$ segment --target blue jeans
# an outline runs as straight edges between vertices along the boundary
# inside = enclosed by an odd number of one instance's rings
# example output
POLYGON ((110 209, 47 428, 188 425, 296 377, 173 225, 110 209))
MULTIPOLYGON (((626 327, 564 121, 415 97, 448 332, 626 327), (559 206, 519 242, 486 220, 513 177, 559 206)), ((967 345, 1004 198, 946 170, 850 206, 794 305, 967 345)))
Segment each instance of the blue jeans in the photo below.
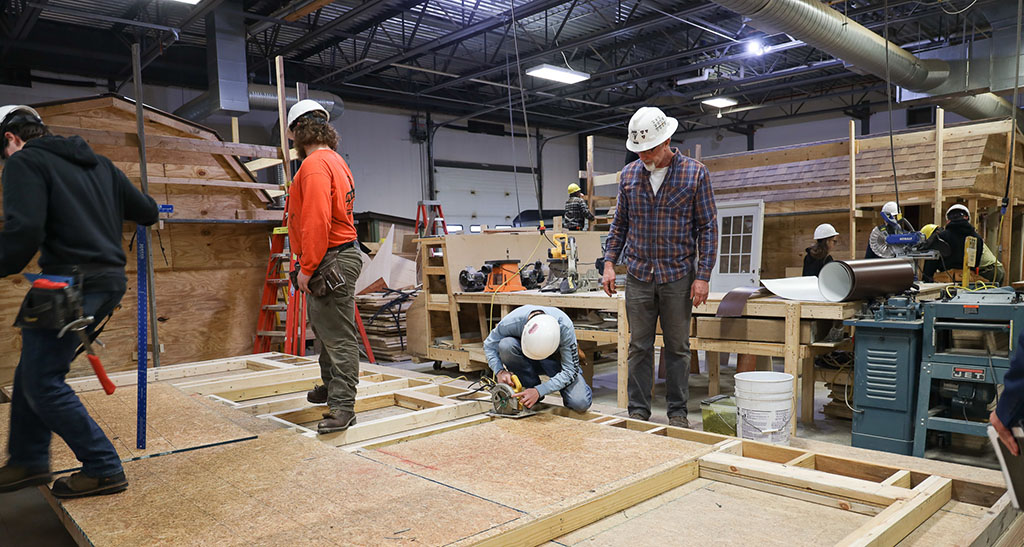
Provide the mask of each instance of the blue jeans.
MULTIPOLYGON (((545 374, 550 378, 562 371, 562 366, 558 360, 552 359, 534 360, 527 357, 522 353, 520 339, 513 337, 504 337, 499 343, 498 349, 500 360, 511 373, 517 376, 524 388, 536 387, 541 384, 540 375, 545 374)), ((577 371, 575 379, 567 386, 560 391, 564 406, 575 411, 584 412, 590 408, 592 401, 592 391, 584 379, 581 371, 577 371)))
MULTIPOLYGON (((90 477, 99 478, 111 476, 123 471, 120 458, 110 441, 91 417, 73 390, 65 381, 80 340, 77 333, 68 332, 60 339, 56 329, 22 329, 22 353, 15 375, 10 417, 9 464, 35 469, 49 469, 51 432, 59 435, 83 464, 82 471, 90 477)), ((84 312, 101 319, 114 310, 124 292, 108 292, 86 293, 84 297, 84 312)), ((89 327, 90 334, 95 327, 95 323, 89 327)))

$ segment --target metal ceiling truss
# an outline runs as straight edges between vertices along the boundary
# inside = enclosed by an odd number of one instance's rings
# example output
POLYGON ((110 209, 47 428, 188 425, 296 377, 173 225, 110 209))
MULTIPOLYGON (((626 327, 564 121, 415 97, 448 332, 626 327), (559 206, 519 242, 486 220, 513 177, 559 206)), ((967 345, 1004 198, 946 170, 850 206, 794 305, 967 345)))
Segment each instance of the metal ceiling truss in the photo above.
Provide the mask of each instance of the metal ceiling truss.
MULTIPOLYGON (((633 110, 658 93, 678 92, 679 102, 667 106, 689 129, 716 125, 745 128, 773 117, 781 108, 785 115, 809 115, 807 109, 841 103, 860 112, 879 93, 879 79, 854 73, 837 61, 786 36, 764 36, 730 11, 702 0, 245 0, 250 73, 259 81, 268 81, 268 59, 283 54, 291 76, 349 98, 456 115, 459 120, 480 117, 509 122, 510 93, 514 120, 522 120, 521 92, 528 112, 539 124, 590 131, 603 126, 616 133, 633 110), (592 74, 589 80, 569 87, 519 75, 520 71, 541 63, 569 66, 592 74), (726 93, 741 100, 735 111, 723 111, 723 119, 707 120, 698 98, 709 93, 726 93), (702 68, 718 71, 721 77, 676 87, 675 79, 697 75, 702 68), (746 51, 745 41, 759 39, 774 47, 760 57, 746 51)), ((71 0, 6 0, 0 20, 4 52, 20 47, 29 52, 44 51, 46 38, 36 23, 65 24, 69 33, 81 33, 84 43, 98 43, 89 37, 105 28, 122 47, 80 54, 82 64, 71 71, 89 75, 91 59, 124 58, 120 78, 128 76, 127 44, 140 39, 144 45, 143 63, 173 68, 189 81, 205 81, 205 62, 201 62, 204 16, 222 0, 205 0, 191 7, 148 0, 112 0, 102 4, 110 10, 94 13, 98 29, 66 22, 79 4, 71 0)), ((889 0, 889 34, 895 42, 931 45, 972 39, 988 26, 980 14, 946 15, 938 4, 909 0, 889 0)), ((831 7, 879 32, 883 23, 882 0, 838 0, 831 7)), ((62 48, 62 58, 75 55, 71 48, 62 48)))

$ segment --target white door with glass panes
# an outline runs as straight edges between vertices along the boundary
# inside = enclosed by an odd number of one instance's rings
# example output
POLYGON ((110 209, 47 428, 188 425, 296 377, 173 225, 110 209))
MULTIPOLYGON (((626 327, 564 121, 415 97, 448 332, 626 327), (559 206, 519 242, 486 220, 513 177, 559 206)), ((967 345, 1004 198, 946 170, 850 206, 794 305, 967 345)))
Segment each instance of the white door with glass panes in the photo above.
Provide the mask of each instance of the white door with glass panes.
POLYGON ((763 228, 764 202, 760 200, 747 200, 745 201, 716 201, 718 217, 719 234, 718 257, 711 276, 710 291, 723 293, 737 287, 759 287, 763 228))

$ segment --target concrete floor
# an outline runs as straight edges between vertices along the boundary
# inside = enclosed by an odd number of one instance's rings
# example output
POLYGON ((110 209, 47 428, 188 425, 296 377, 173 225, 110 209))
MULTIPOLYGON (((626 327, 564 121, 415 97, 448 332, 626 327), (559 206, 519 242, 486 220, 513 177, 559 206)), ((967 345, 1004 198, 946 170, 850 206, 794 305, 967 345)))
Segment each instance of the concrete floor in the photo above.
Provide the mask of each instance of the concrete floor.
MULTIPOLYGON (((74 546, 75 544, 41 494, 36 488, 8 494, 0 494, 0 545, 74 546)), ((812 426, 798 424, 797 436, 849 446, 851 438, 851 426, 850 421, 823 416, 821 407, 828 402, 829 391, 819 382, 815 392, 815 420, 812 426)), ((616 369, 614 363, 604 363, 596 366, 594 380, 594 404, 609 408, 616 407, 616 369)), ((708 382, 706 373, 690 377, 689 419, 694 428, 701 429, 700 401, 708 396, 708 382)), ((990 449, 980 454, 960 454, 932 449, 927 452, 928 457, 969 465, 974 465, 994 468, 998 465, 990 449)), ((651 421, 663 424, 667 423, 664 382, 659 380, 655 387, 651 421)), ((384 364, 428 374, 441 374, 453 377, 463 376, 456 369, 446 368, 439 372, 434 371, 430 363, 401 362, 401 363, 384 364)), ((729 366, 723 366, 721 370, 722 393, 732 393, 734 384, 735 362, 734 357, 729 366)), ((776 362, 775 370, 781 370, 781 362, 776 362)), ((473 379, 479 377, 477 373, 466 375, 473 379)), ((617 414, 626 415, 626 410, 620 410, 617 414)), ((706 370, 702 363, 702 371, 706 370)))

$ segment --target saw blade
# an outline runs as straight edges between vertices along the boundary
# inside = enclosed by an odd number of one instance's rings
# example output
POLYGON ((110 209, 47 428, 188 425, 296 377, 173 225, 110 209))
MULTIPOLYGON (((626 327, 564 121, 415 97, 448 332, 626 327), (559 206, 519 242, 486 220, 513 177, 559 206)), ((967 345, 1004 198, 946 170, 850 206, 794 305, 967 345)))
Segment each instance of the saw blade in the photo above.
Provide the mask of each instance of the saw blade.
POLYGON ((518 401, 514 397, 514 391, 510 386, 503 384, 496 384, 492 390, 492 405, 495 413, 506 415, 513 415, 519 412, 519 406, 518 401))
POLYGON ((896 254, 895 250, 886 241, 886 232, 884 232, 877 226, 875 226, 869 236, 869 245, 874 253, 883 258, 893 258, 896 254))

